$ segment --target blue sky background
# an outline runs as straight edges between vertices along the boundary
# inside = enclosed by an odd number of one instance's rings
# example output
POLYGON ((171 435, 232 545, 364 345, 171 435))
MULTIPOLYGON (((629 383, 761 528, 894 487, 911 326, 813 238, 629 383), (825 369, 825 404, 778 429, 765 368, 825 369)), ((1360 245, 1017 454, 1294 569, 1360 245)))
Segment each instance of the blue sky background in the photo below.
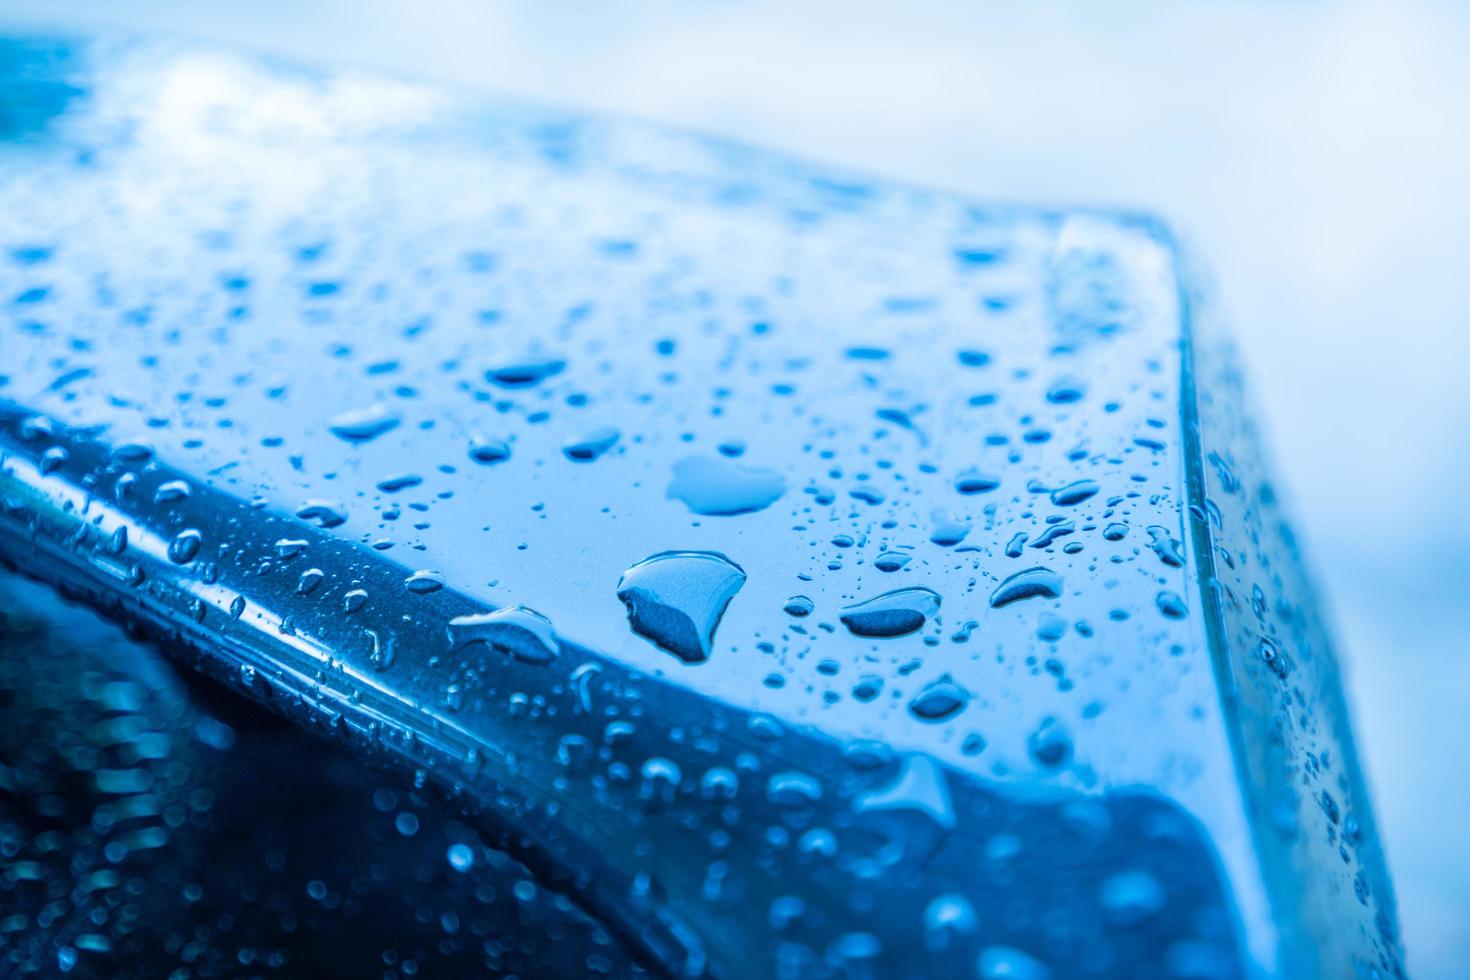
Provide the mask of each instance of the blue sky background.
POLYGON ((1456 3, 1178 0, 1156 3, 913 2, 491 3, 486 0, 256 0, 248 5, 202 0, 0 2, 0 27, 129 28, 218 40, 309 61, 363 66, 667 122, 902 180, 948 188, 981 200, 1122 205, 1164 214, 1209 262, 1244 353, 1305 540, 1336 615, 1363 750, 1396 884, 1411 970, 1421 978, 1460 976, 1470 957, 1470 838, 1460 826, 1470 806, 1469 528, 1462 517, 1470 481, 1470 115, 1470 6, 1456 3))

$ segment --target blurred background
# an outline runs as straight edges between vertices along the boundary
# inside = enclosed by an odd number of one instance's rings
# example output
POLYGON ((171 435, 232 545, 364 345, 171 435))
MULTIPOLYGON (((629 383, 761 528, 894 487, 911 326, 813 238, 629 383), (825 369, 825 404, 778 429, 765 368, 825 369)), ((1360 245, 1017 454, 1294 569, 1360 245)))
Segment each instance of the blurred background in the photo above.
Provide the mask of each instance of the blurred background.
POLYGON ((200 0, 0 0, 0 31, 123 29, 199 38, 318 64, 357 66, 663 122, 988 201, 1129 206, 1163 214, 1208 263, 1242 349, 1311 558, 1335 614, 1358 733, 1395 880, 1410 969, 1419 978, 1461 977, 1470 958, 1470 838, 1458 823, 1470 806, 1470 629, 1470 530, 1460 515, 1470 480, 1470 110, 1470 3, 1178 0, 1166 2, 802 2, 493 3, 488 0, 258 0, 245 4, 200 0))

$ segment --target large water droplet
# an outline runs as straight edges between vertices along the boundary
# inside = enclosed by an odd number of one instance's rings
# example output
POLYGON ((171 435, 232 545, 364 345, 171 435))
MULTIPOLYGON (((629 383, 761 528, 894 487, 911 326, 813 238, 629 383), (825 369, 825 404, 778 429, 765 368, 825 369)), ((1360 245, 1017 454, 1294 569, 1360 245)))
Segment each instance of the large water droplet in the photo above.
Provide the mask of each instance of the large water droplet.
POLYGON ((720 553, 693 551, 670 551, 656 554, 632 566, 620 577, 616 595, 627 606, 630 624, 634 632, 688 664, 701 663, 710 656, 715 631, 728 604, 746 582, 746 575, 740 567, 720 553))
POLYGON ((855 635, 869 637, 896 637, 911 633, 923 627, 929 617, 937 613, 941 602, 940 595, 927 587, 915 586, 892 591, 844 608, 840 615, 841 622, 855 635))
POLYGON ((483 642, 524 662, 531 663, 546 663, 556 657, 560 649, 551 621, 537 611, 518 605, 486 613, 459 616, 450 620, 448 627, 451 644, 457 648, 470 643, 483 642))
POLYGON ((667 498, 681 500, 693 513, 709 516, 731 516, 764 509, 781 497, 786 488, 785 479, 775 470, 746 466, 721 457, 687 457, 674 466, 673 479, 666 493, 667 498))
POLYGON ((990 603, 993 608, 999 608, 1014 602, 1034 597, 1057 598, 1061 596, 1063 581, 1061 576, 1043 567, 1034 567, 1009 576, 992 593, 990 603))

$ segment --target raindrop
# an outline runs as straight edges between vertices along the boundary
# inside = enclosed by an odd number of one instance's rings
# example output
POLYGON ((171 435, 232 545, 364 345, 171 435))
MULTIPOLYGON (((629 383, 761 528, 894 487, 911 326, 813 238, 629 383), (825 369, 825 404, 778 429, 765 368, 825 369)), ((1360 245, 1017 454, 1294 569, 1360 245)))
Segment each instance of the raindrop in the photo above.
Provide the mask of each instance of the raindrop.
POLYGON ((905 553, 889 551, 879 555, 874 564, 879 571, 887 573, 898 571, 907 565, 911 557, 905 553))
POLYGON ((309 501, 296 511, 297 517, 322 528, 335 528, 346 522, 347 516, 341 505, 330 501, 317 499, 309 501))
POLYGON ((490 465, 502 462, 510 458, 511 452, 509 444, 502 440, 491 440, 479 440, 469 448, 469 456, 474 462, 484 465, 490 465))
POLYGON ((1053 718, 1047 716, 1027 738, 1027 749, 1033 760, 1039 765, 1046 768, 1054 768, 1063 764, 1070 758, 1073 748, 1071 738, 1063 727, 1053 718))
POLYGON ((1050 495, 1052 502, 1058 506, 1074 506, 1089 499, 1098 493, 1100 488, 1096 481, 1088 479, 1083 479, 1053 490, 1050 495))
POLYGON ((953 546, 962 542, 969 533, 970 525, 967 521, 955 518, 950 512, 944 509, 936 509, 931 513, 932 525, 930 539, 932 543, 945 547, 953 546))
POLYGON ((684 458, 673 467, 673 479, 665 496, 681 501, 694 513, 707 516, 730 516, 762 510, 780 498, 786 490, 786 480, 775 470, 746 466, 721 457, 696 457, 684 458))
POLYGON ((619 579, 616 595, 626 605, 632 631, 688 664, 702 663, 710 656, 715 631, 728 604, 746 582, 746 575, 740 567, 723 555, 712 552, 688 551, 670 551, 655 554, 632 566, 619 579))
POLYGON ((1114 927, 1129 928, 1143 924, 1155 916, 1165 906, 1165 895, 1162 887, 1154 877, 1146 872, 1135 870, 1112 875, 1103 882, 1099 894, 1099 902, 1106 920, 1114 927))
POLYGON ((563 450, 567 458, 575 462, 593 462, 609 451, 618 442, 620 435, 616 429, 605 427, 595 430, 584 437, 566 444, 563 450))
POLYGON ((485 376, 488 381, 503 388, 521 388, 533 386, 550 377, 561 372, 565 367, 565 362, 561 360, 552 359, 509 365, 489 370, 485 376))
POLYGON ((947 673, 921 690, 909 703, 909 711, 918 719, 925 722, 936 723, 947 721, 965 709, 971 698, 970 693, 954 682, 947 673))
POLYGON ((194 559, 200 550, 202 539, 200 532, 194 529, 187 529, 180 532, 173 538, 168 547, 167 552, 169 559, 176 564, 187 564, 194 559))
POLYGON ((1008 577, 995 589, 990 598, 990 605, 994 608, 1000 608, 1014 602, 1034 597, 1059 598, 1062 592, 1063 581, 1061 576, 1043 567, 1032 567, 1008 577))
POLYGON ((969 495, 992 491, 1000 485, 1000 477, 995 475, 976 470, 970 470, 961 474, 956 480, 955 487, 962 494, 969 495))
POLYGON ((558 655, 560 647, 550 620, 538 612, 520 605, 516 605, 486 613, 458 616, 449 621, 448 628, 451 645, 456 648, 475 642, 482 642, 525 663, 540 664, 549 662, 558 655))
POLYGON ((155 504, 161 504, 175 502, 189 497, 191 492, 190 485, 180 479, 162 483, 157 488, 153 499, 155 504))
POLYGON ((1183 619, 1187 617, 1188 611, 1183 599, 1176 593, 1164 589, 1156 595, 1156 603, 1159 610, 1165 617, 1172 619, 1183 619))
POLYGON ((792 617, 801 618, 808 616, 814 609, 814 603, 808 596, 799 595, 789 598, 782 610, 792 617))
POLYGON ((364 443, 377 438, 400 424, 400 418, 381 404, 376 404, 366 409, 347 411, 333 418, 329 424, 330 431, 338 437, 350 443, 364 443))
POLYGON ((1171 567, 1183 567, 1184 560, 1180 552, 1181 545, 1179 541, 1172 538, 1167 528, 1157 525, 1151 525, 1146 529, 1150 539, 1149 546, 1164 564, 1171 567))
POLYGON ((442 577, 437 573, 427 570, 420 570, 414 572, 404 580, 405 587, 413 593, 422 595, 435 592, 443 588, 444 584, 442 577))
POLYGON ((844 608, 840 615, 841 622, 856 636, 889 638, 905 635, 921 629, 929 618, 938 612, 941 601, 940 595, 928 587, 916 586, 891 591, 844 608))

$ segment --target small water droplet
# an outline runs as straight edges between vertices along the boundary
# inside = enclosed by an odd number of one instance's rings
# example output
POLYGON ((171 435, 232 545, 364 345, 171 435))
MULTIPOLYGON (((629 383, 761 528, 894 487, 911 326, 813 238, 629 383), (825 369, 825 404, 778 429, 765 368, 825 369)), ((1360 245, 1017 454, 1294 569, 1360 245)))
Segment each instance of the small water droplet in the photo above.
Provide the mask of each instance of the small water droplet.
POLYGON ((324 572, 318 568, 311 568, 302 572, 299 578, 296 590, 297 594, 304 595, 310 594, 314 590, 324 577, 324 572))
POLYGON ((1055 768, 1065 763, 1071 756, 1073 747, 1071 739, 1065 728, 1054 718, 1047 716, 1027 738, 1027 749, 1033 760, 1039 765, 1046 768, 1055 768))
POLYGON ((414 572, 404 580, 405 587, 411 592, 421 595, 433 593, 443 588, 444 584, 442 577, 438 573, 427 570, 420 570, 414 572))
POLYGON ((1155 916, 1165 906, 1165 895, 1162 887, 1152 875, 1140 870, 1134 870, 1111 875, 1103 882, 1099 894, 1099 902, 1106 920, 1114 927, 1129 928, 1143 924, 1155 916))
POLYGON ((969 533, 970 525, 967 521, 956 518, 947 510, 940 508, 931 513, 932 525, 930 539, 932 543, 945 547, 950 547, 961 543, 969 533))
POLYGON ((396 637, 392 633, 369 628, 364 631, 370 642, 369 661, 375 670, 382 671, 389 669, 396 659, 396 637))
POLYGON ((347 514, 340 504, 326 500, 314 499, 307 502, 296 511, 296 517, 322 528, 335 528, 346 522, 347 514))
POLYGON ((814 603, 808 596, 799 595, 789 598, 782 610, 789 615, 798 618, 807 617, 814 609, 814 603))
POLYGON ((474 462, 484 465, 492 465, 509 459, 511 455, 511 449, 508 442, 502 440, 486 439, 472 444, 469 450, 469 456, 474 462))
POLYGON ((69 459, 69 452, 66 448, 59 446, 53 446, 44 451, 39 460, 39 469, 41 474, 49 474, 56 470, 69 459))
POLYGON ((948 720, 964 710, 971 698, 970 693, 956 683, 947 673, 921 690, 909 703, 909 711, 919 720, 931 723, 938 723, 948 720))
POLYGON ((1172 619, 1185 619, 1188 615, 1188 610, 1182 598, 1176 593, 1164 589, 1156 595, 1156 604, 1160 612, 1166 617, 1172 619))
POLYGON ((187 529, 180 532, 173 538, 168 547, 167 552, 169 559, 176 564, 187 564, 195 558, 201 547, 202 537, 199 531, 194 529, 187 529))
POLYGON ((1181 543, 1172 538, 1167 528, 1157 525, 1150 525, 1146 529, 1150 539, 1149 546, 1166 566, 1178 568, 1184 565, 1184 559, 1180 551, 1181 543))
POLYGON ((155 504, 171 503, 188 498, 192 492, 189 484, 182 480, 173 480, 161 483, 155 491, 154 500, 155 504))
POLYGON ((955 483, 956 490, 962 494, 970 495, 992 491, 1000 485, 1000 476, 976 470, 969 470, 959 475, 955 483))
POLYGON ((585 436, 566 444, 563 451, 567 458, 575 462, 593 462, 613 448, 619 440, 620 436, 618 430, 608 427, 604 427, 592 431, 585 436))
POLYGON ((485 375, 486 379, 493 384, 505 388, 522 388, 534 386, 547 378, 559 373, 565 368, 565 362, 557 359, 549 359, 508 365, 488 370, 485 375))

